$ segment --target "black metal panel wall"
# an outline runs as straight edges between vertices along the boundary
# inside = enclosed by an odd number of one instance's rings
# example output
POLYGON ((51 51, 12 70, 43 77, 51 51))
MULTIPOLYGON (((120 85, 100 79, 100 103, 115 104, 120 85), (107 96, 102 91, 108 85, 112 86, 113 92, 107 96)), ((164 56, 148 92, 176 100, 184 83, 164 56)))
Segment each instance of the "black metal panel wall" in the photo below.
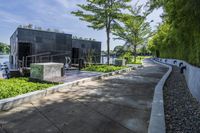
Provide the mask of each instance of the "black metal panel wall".
POLYGON ((101 42, 94 41, 90 40, 85 40, 73 39, 72 42, 72 47, 74 48, 78 48, 79 50, 79 57, 81 57, 86 59, 89 57, 87 56, 92 56, 93 59, 93 63, 100 63, 101 53, 101 42))
POLYGON ((73 53, 72 48, 77 48, 76 52, 78 52, 78 58, 84 58, 88 55, 89 51, 93 51, 93 55, 95 58, 95 62, 100 63, 101 49, 101 42, 98 42, 90 40, 86 40, 72 39, 72 35, 71 34, 59 33, 55 32, 38 30, 34 29, 21 28, 17 28, 17 29, 13 34, 10 39, 11 49, 11 57, 13 58, 11 64, 17 65, 17 61, 22 59, 22 57, 25 57, 31 55, 37 55, 43 53, 50 52, 51 54, 46 57, 41 57, 41 59, 47 58, 49 59, 51 55, 51 57, 52 61, 65 62, 65 56, 67 56, 72 57, 73 53), (52 56, 52 55, 56 55, 57 56, 52 56))

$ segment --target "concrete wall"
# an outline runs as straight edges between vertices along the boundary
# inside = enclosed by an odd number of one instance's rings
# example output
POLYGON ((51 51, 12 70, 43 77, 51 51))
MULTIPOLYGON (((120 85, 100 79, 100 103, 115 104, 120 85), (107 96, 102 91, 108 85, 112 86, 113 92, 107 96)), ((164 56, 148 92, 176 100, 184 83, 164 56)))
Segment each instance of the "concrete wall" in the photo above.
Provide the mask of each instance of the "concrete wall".
POLYGON ((188 87, 189 88, 192 95, 199 101, 200 101, 200 68, 194 66, 182 60, 170 59, 161 59, 161 62, 168 64, 175 65, 179 67, 179 64, 182 63, 184 63, 180 66, 186 66, 186 70, 184 70, 184 73, 183 73, 185 77, 188 87), (174 61, 177 61, 175 64, 174 61))

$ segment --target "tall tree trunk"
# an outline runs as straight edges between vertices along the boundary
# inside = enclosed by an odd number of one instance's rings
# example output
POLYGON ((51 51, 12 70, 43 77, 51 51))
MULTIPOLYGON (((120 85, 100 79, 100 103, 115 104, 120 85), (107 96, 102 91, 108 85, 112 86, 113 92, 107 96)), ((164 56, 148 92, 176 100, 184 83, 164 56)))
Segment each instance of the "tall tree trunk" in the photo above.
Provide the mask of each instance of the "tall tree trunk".
POLYGON ((134 38, 134 62, 136 63, 137 52, 137 48, 136 50, 137 46, 137 38, 136 40, 137 36, 137 33, 133 34, 135 35, 134 38))
POLYGON ((136 62, 137 52, 136 45, 134 45, 134 62, 136 62))
POLYGON ((109 66, 110 62, 110 29, 108 28, 106 29, 107 39, 107 63, 109 66))

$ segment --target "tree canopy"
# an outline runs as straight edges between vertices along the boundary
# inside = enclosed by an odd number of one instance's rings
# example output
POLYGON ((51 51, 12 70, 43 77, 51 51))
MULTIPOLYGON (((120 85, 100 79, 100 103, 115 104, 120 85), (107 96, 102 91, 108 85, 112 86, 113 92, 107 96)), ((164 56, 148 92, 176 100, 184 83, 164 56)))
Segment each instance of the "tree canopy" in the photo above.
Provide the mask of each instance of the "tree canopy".
POLYGON ((121 45, 117 46, 116 46, 113 51, 114 51, 117 57, 118 57, 122 56, 125 52, 124 46, 119 46, 121 45))
POLYGON ((113 33, 113 34, 118 37, 115 39, 119 39, 124 40, 131 50, 132 49, 133 49, 134 57, 134 61, 136 61, 137 51, 137 46, 142 45, 145 43, 151 34, 151 30, 150 23, 145 21, 148 14, 148 12, 142 10, 143 6, 138 6, 136 3, 135 6, 129 9, 129 13, 125 14, 122 15, 120 21, 121 19, 121 23, 115 24, 115 27, 113 33))
POLYGON ((10 46, 4 43, 0 42, 0 53, 4 54, 8 54, 10 50, 10 46))
POLYGON ((121 13, 122 15, 122 10, 127 8, 130 7, 126 4, 132 0, 86 0, 86 4, 78 4, 78 6, 82 9, 77 11, 75 11, 71 13, 79 17, 80 19, 89 23, 88 27, 99 30, 106 29, 107 45, 108 61, 107 61, 109 65, 110 49, 110 34, 113 28, 113 24, 117 21, 120 15, 121 13))
POLYGON ((163 16, 162 14, 163 21, 162 25, 159 26, 157 32, 153 38, 149 42, 149 47, 154 54, 159 52, 159 56, 161 57, 168 58, 173 58, 182 59, 189 62, 190 63, 195 65, 200 66, 200 1, 198 0, 191 0, 187 1, 183 0, 150 0, 151 6, 152 9, 162 7, 164 11, 163 16))

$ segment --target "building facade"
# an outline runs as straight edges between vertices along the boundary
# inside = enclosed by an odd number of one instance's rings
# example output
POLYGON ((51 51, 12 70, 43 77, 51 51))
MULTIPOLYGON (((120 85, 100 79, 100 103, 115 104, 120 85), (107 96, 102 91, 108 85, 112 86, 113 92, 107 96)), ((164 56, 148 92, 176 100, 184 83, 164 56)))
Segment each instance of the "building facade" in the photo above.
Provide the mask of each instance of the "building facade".
POLYGON ((72 56, 73 62, 77 62, 77 59, 81 57, 81 58, 85 59, 86 62, 89 62, 100 63, 101 55, 101 42, 100 42, 89 40, 72 39, 72 44, 73 50, 72 48, 72 53, 76 53, 74 52, 77 51, 78 55, 77 54, 73 54, 72 56))
POLYGON ((82 58, 87 61, 88 53, 88 52, 93 51, 95 52, 96 58, 100 58, 98 59, 92 60, 96 62, 96 63, 100 63, 101 49, 101 42, 100 42, 89 40, 72 39, 72 35, 70 34, 47 31, 25 28, 17 28, 16 30, 11 37, 10 40, 11 49, 10 54, 10 64, 16 67, 19 67, 21 61, 24 65, 29 67, 30 63, 41 62, 54 62, 65 63, 65 57, 69 57, 72 59, 72 63, 77 63, 78 59, 82 58))

